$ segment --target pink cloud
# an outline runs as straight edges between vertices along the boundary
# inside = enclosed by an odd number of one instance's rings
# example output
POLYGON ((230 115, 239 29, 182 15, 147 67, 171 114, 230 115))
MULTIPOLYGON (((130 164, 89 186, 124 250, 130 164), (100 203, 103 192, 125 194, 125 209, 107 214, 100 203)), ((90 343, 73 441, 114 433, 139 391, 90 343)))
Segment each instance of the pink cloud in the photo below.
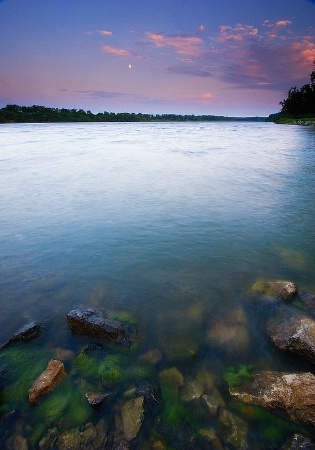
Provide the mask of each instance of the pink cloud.
POLYGON ((116 47, 107 46, 103 46, 102 49, 103 52, 111 55, 118 56, 131 56, 132 54, 133 53, 128 50, 115 48, 116 47))
POLYGON ((281 27, 285 26, 293 24, 292 23, 292 21, 290 20, 281 20, 277 22, 276 21, 276 26, 281 27))
POLYGON ((200 47, 205 43, 202 39, 198 37, 190 35, 166 35, 163 33, 147 33, 147 36, 154 45, 158 48, 169 47, 174 49, 178 54, 187 56, 196 55, 200 54, 200 47))
POLYGON ((258 33, 258 29, 250 25, 246 25, 238 24, 234 27, 223 25, 220 28, 220 35, 215 39, 220 42, 233 41, 242 41, 248 37, 249 36, 256 36, 258 33))

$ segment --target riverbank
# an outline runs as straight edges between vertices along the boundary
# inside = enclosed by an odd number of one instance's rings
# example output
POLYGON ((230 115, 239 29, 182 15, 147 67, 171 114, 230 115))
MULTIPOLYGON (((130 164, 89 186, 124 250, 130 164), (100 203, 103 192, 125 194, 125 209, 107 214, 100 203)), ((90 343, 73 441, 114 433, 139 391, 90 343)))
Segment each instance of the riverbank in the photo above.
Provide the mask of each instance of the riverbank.
POLYGON ((276 120, 275 123, 280 124, 289 124, 296 125, 311 126, 315 126, 315 118, 291 118, 283 117, 276 120))

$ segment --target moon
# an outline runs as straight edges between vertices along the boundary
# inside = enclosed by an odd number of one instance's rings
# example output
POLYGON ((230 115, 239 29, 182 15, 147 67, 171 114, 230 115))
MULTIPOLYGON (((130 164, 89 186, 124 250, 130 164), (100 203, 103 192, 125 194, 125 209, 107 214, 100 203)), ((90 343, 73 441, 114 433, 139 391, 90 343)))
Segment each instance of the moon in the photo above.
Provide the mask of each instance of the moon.
POLYGON ((128 68, 131 69, 132 67, 131 63, 130 65, 129 63, 128 68))

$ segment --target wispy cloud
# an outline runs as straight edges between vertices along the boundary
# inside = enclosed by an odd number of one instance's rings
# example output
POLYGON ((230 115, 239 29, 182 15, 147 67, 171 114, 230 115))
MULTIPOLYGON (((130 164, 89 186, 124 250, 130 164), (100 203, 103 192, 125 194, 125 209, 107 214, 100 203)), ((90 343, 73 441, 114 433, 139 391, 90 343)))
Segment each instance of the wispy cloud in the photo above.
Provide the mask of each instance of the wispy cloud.
POLYGON ((104 36, 112 36, 113 32, 112 34, 112 31, 104 30, 100 30, 99 33, 104 36))
POLYGON ((193 65, 191 65, 187 66, 187 65, 183 66, 179 65, 180 66, 171 66, 167 68, 168 71, 177 74, 189 75, 192 76, 205 78, 212 77, 212 73, 205 69, 200 68, 193 65))
POLYGON ((163 33, 147 33, 147 36, 152 43, 158 48, 165 48, 163 47, 173 48, 178 54, 188 56, 194 55, 195 56, 201 53, 201 48, 204 44, 204 40, 199 37, 191 35, 166 35, 163 33))
POLYGON ((249 37, 256 36, 258 33, 258 29, 250 25, 246 25, 238 24, 234 27, 225 25, 220 26, 220 32, 219 36, 216 37, 216 40, 220 42, 237 41, 242 41, 249 37))
POLYGON ((121 56, 123 57, 132 55, 132 52, 129 50, 116 48, 111 46, 103 46, 102 48, 102 52, 115 56, 121 56))

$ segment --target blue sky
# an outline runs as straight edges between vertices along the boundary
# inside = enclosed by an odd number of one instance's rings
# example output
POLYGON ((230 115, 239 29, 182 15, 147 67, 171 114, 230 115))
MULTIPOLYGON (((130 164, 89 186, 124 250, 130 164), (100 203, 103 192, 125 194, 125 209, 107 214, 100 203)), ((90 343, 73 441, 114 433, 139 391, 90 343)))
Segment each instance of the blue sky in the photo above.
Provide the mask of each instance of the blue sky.
POLYGON ((94 112, 100 111, 158 113, 245 115, 267 115, 280 109, 279 103, 291 86, 307 84, 315 56, 315 2, 308 0, 284 0, 257 2, 250 0, 149 0, 0 0, 0 107, 12 102, 22 105, 40 104, 45 106, 89 109, 94 112))

